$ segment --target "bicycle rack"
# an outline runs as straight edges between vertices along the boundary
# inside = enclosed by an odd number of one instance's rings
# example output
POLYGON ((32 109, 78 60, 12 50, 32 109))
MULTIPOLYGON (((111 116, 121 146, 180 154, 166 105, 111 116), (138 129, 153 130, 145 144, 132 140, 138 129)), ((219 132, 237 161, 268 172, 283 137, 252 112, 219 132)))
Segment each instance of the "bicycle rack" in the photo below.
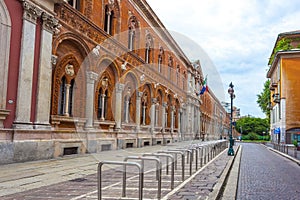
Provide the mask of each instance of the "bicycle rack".
POLYGON ((174 189, 174 167, 175 169, 174 157, 172 155, 160 153, 146 153, 142 155, 145 156, 153 156, 162 157, 166 157, 166 173, 168 176, 169 166, 168 168, 169 164, 169 159, 170 157, 172 161, 171 164, 172 164, 171 169, 171 189, 174 189))
POLYGON ((170 149, 173 151, 180 151, 184 153, 187 152, 187 163, 190 163, 190 169, 189 167, 190 177, 192 174, 192 169, 193 155, 193 151, 188 149, 183 149, 177 148, 179 149, 170 149))
POLYGON ((180 154, 181 154, 181 158, 182 174, 182 181, 184 181, 185 177, 185 156, 184 152, 180 151, 176 150, 178 151, 166 150, 168 151, 158 151, 158 153, 174 154, 175 154, 176 157, 175 162, 175 169, 177 169, 177 155, 180 154))
MULTIPOLYGON (((160 199, 161 197, 161 182, 162 166, 161 162, 158 158, 150 157, 132 156, 127 156, 126 158, 125 156, 124 162, 125 162, 130 159, 133 160, 141 160, 142 162, 141 168, 142 174, 141 181, 142 189, 144 186, 144 160, 151 160, 156 161, 156 178, 158 181, 158 190, 157 199, 160 199)), ((126 164, 124 167, 124 172, 123 179, 125 178, 126 180, 126 164)), ((127 196, 124 189, 122 196, 123 197, 127 196)))
MULTIPOLYGON (((126 167, 128 165, 135 166, 138 168, 139 172, 139 195, 138 199, 141 200, 142 200, 143 195, 142 178, 142 169, 140 164, 132 162, 128 162, 110 161, 100 161, 98 165, 98 200, 102 200, 102 167, 104 164, 119 165, 126 167)), ((122 194, 124 198, 126 194, 126 172, 127 171, 123 172, 123 177, 122 194)))

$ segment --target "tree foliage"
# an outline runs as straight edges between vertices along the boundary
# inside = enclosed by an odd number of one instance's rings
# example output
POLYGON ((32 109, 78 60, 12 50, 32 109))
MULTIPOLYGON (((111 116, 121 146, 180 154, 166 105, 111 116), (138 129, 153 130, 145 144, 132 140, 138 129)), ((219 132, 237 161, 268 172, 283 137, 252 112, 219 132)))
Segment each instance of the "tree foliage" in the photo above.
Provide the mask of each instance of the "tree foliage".
POLYGON ((267 80, 264 84, 264 88, 262 92, 256 96, 259 98, 257 98, 257 102, 263 113, 266 114, 267 118, 270 119, 270 112, 269 108, 270 98, 270 80, 267 80))
POLYGON ((268 131, 269 125, 268 119, 264 119, 252 117, 243 117, 236 122, 236 126, 235 127, 238 132, 242 133, 243 136, 250 134, 251 135, 258 135, 262 136, 267 135, 268 131))

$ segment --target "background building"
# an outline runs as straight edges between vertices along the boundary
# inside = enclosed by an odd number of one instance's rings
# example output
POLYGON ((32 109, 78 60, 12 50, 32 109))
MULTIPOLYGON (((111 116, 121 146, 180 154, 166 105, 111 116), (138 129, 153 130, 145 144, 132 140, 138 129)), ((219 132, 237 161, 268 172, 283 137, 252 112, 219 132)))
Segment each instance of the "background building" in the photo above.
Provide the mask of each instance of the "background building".
POLYGON ((219 139, 228 121, 225 112, 220 103, 211 91, 198 95, 199 90, 204 80, 200 63, 191 63, 145 0, 122 1, 112 0, 97 1, 91 0, 0 0, 1 40, 1 59, 3 59, 0 70, 1 82, 0 117, 1 163, 6 163, 51 158, 71 154, 95 153, 101 151, 162 144, 186 140, 203 139, 219 139))
POLYGON ((300 145, 300 94, 299 87, 300 61, 300 31, 294 31, 292 32, 282 33, 278 35, 269 63, 270 67, 267 76, 270 80, 271 102, 270 106, 271 112, 271 121, 270 119, 272 141, 274 142, 291 144, 293 140, 297 140, 300 145))

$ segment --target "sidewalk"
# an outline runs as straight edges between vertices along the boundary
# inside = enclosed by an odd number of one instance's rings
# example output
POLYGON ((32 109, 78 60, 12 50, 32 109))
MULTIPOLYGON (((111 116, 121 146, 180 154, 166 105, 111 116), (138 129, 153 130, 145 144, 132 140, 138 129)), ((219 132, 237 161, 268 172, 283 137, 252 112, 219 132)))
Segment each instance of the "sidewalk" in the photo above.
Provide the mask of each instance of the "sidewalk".
MULTIPOLYGON (((153 153, 162 150, 181 148, 189 145, 193 143, 199 143, 199 141, 189 141, 187 142, 174 143, 163 146, 150 146, 142 148, 133 148, 122 150, 102 152, 98 154, 83 155, 71 156, 53 160, 19 163, 4 165, 0 165, 1 174, 0 175, 0 195, 1 199, 41 199, 40 193, 44 195, 46 199, 97 199, 97 193, 93 192, 97 189, 97 164, 101 161, 108 160, 119 161, 123 161, 124 157, 129 156, 141 156, 145 153, 153 153), (79 188, 75 188, 77 184, 79 188)), ((225 150, 201 168, 190 178, 186 179, 185 183, 190 182, 186 187, 191 188, 192 196, 185 198, 190 200, 195 199, 205 199, 214 189, 221 177, 223 173, 227 173, 229 169, 225 169, 226 166, 230 165, 229 161, 232 156, 227 156, 227 151, 225 150), (202 188, 193 186, 200 183, 202 188)), ((173 196, 168 199, 175 199, 176 195, 179 199, 184 189, 182 187, 174 190, 173 196)), ((114 173, 111 166, 104 166, 103 170, 106 170, 109 179, 109 172, 114 173)), ((162 193, 167 197, 168 190, 163 189, 162 193)), ((201 142, 201 145, 207 145, 213 142, 201 142)), ((180 181, 176 181, 175 186, 180 185, 180 181)), ((144 188, 146 194, 148 188, 144 188)))

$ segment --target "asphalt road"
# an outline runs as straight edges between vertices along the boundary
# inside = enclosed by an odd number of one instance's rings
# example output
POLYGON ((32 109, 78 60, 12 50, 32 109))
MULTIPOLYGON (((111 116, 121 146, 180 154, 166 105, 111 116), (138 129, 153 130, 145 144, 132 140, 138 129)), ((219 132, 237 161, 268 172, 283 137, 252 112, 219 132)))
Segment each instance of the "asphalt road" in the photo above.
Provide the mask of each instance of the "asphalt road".
POLYGON ((265 146, 258 144, 242 143, 243 148, 240 166, 239 178, 237 196, 237 200, 300 200, 300 166, 293 162, 269 150, 265 146))

